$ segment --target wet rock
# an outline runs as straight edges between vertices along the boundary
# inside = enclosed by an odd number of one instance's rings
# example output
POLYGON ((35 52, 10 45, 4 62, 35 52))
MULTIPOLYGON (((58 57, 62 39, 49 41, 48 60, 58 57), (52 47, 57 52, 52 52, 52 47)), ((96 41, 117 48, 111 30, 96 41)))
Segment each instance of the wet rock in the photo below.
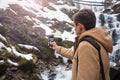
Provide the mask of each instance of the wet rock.
POLYGON ((112 9, 114 10, 114 13, 120 13, 120 3, 118 1, 118 3, 113 5, 112 9))
POLYGON ((48 74, 49 80, 54 80, 55 77, 57 73, 58 72, 54 70, 56 69, 51 69, 49 72, 49 76, 48 74))

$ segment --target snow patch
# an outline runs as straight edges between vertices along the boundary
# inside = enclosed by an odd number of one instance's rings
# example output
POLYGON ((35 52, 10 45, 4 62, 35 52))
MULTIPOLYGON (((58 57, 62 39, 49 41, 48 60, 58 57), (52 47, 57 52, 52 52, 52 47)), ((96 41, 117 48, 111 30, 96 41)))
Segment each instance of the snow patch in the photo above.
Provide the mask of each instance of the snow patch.
POLYGON ((28 49, 32 49, 39 50, 37 47, 29 45, 19 44, 18 44, 20 47, 24 47, 28 49))
POLYGON ((13 53, 17 56, 19 56, 28 60, 29 60, 33 59, 32 54, 23 54, 16 51, 15 47, 12 47, 12 49, 13 53))
POLYGON ((7 61, 11 64, 15 66, 18 66, 19 64, 14 62, 9 59, 7 61))
POLYGON ((14 4, 18 2, 18 0, 0 0, 0 8, 7 9, 9 6, 9 4, 14 4))
POLYGON ((45 30, 46 34, 47 35, 49 35, 54 31, 51 29, 46 25, 41 22, 39 22, 41 21, 36 18, 33 18, 34 21, 35 19, 36 24, 32 27, 40 27, 45 30))
POLYGON ((10 9, 13 13, 17 15, 17 11, 16 13, 13 9, 10 9))
POLYGON ((0 64, 4 63, 4 60, 0 60, 0 64))
POLYGON ((0 43, 0 50, 4 47, 6 46, 1 42, 0 43))
POLYGON ((26 19, 30 21, 32 21, 32 20, 29 16, 25 16, 26 19))
POLYGON ((0 22, 0 26, 4 26, 1 24, 0 22))
POLYGON ((0 34, 0 39, 5 40, 3 41, 7 42, 6 38, 0 34))

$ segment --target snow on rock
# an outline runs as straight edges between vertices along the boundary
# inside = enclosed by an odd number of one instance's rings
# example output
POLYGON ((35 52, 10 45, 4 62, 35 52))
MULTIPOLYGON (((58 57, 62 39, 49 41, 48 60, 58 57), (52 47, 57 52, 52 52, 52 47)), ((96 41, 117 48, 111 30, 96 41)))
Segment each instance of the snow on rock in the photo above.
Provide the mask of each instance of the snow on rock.
POLYGON ((13 9, 10 9, 13 13, 17 15, 17 11, 16 13, 13 9))
POLYGON ((120 4, 120 1, 118 1, 114 4, 116 5, 120 4))
POLYGON ((0 26, 4 26, 1 24, 0 22, 0 26))
POLYGON ((46 24, 44 24, 39 20, 37 18, 33 18, 34 21, 35 19, 36 23, 33 27, 40 27, 46 31, 46 35, 48 35, 52 33, 53 31, 53 30, 49 28, 46 24))
POLYGON ((56 2, 59 3, 64 4, 64 1, 60 0, 56 2))
POLYGON ((58 37, 63 38, 61 39, 66 40, 74 42, 75 40, 75 36, 77 35, 73 34, 71 33, 73 32, 69 32, 65 31, 62 33, 60 31, 56 30, 56 31, 53 35, 56 37, 58 37))
POLYGON ((15 66, 19 66, 19 64, 14 62, 9 59, 7 61, 11 64, 15 66))
POLYGON ((28 49, 32 49, 39 50, 37 47, 29 45, 19 44, 18 45, 18 46, 27 48, 28 49))
POLYGON ((0 60, 0 64, 4 63, 4 60, 0 60))
POLYGON ((14 4, 18 2, 18 0, 0 0, 0 8, 7 9, 9 6, 9 4, 14 4))
POLYGON ((1 41, 0 43, 0 51, 3 47, 4 48, 9 52, 11 52, 12 51, 10 47, 6 47, 1 41))
POLYGON ((42 11, 40 9, 43 7, 41 6, 37 4, 36 4, 34 0, 22 0, 24 1, 20 1, 16 4, 18 4, 24 9, 32 13, 37 15, 37 12, 42 11), (35 10, 32 10, 33 9, 35 10))
POLYGON ((62 35, 62 39, 65 40, 73 41, 73 43, 75 39, 73 38, 75 38, 75 34, 69 33, 71 32, 64 31, 62 35))
POLYGON ((15 47, 12 47, 12 49, 13 53, 17 56, 19 56, 28 60, 29 60, 33 59, 32 54, 24 54, 20 53, 17 51, 16 51, 15 47))
POLYGON ((0 39, 5 40, 3 41, 7 42, 6 38, 4 37, 0 34, 0 39))
POLYGON ((73 9, 66 5, 61 6, 63 5, 58 6, 60 5, 56 5, 52 3, 50 3, 48 4, 56 9, 56 11, 45 10, 49 13, 49 14, 48 18, 50 15, 51 18, 55 18, 60 21, 65 21, 71 23, 72 23, 72 20, 67 16, 69 15, 64 14, 61 10, 62 8, 66 8, 73 9))
MULTIPOLYGON (((4 43, 0 42, 0 51, 3 47, 4 48, 9 52, 11 52, 11 48, 6 46, 5 45, 4 43)), ((2 40, 6 42, 7 44, 7 41, 5 37, 0 34, 0 40, 2 40)))
POLYGON ((32 19, 28 16, 26 16, 24 17, 30 21, 32 21, 32 19))
POLYGON ((1 41, 0 44, 0 51, 1 49, 1 48, 5 47, 5 46, 1 41))
MULTIPOLYGON (((9 4, 17 4, 27 11, 36 15, 36 17, 33 17, 25 16, 25 18, 31 21, 35 21, 34 26, 32 27, 37 27, 35 26, 43 28, 46 32, 46 35, 51 35, 49 34, 53 33, 53 30, 49 27, 52 26, 52 23, 50 24, 41 23, 43 22, 38 19, 37 18, 41 17, 46 18, 52 21, 52 19, 57 19, 59 21, 64 21, 70 23, 72 23, 72 21, 68 16, 68 15, 62 12, 61 9, 64 8, 68 10, 77 9, 76 7, 65 5, 67 4, 61 5, 57 5, 53 3, 49 3, 47 4, 55 9, 56 10, 51 10, 46 7, 44 7, 44 10, 42 10, 43 8, 40 4, 41 1, 38 2, 40 3, 36 3, 36 1, 32 0, 0 0, 0 8, 5 8, 3 9, 9 8, 9 4)), ((65 37, 66 34, 67 33, 68 36, 68 34, 71 35, 69 32, 63 32, 65 33, 62 35, 64 38, 65 39, 66 39, 68 40, 69 38, 71 42, 71 38, 69 37, 70 38, 66 37, 68 38, 65 37)), ((17 15, 17 12, 13 11, 15 10, 10 9, 13 13, 17 15)), ((73 39, 72 40, 73 42, 73 39)))

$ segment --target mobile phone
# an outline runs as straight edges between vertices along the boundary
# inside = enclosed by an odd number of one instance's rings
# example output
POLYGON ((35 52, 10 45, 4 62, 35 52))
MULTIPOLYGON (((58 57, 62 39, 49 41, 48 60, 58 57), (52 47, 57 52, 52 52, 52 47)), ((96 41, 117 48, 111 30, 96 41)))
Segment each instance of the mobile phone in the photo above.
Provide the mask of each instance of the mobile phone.
POLYGON ((49 37, 49 41, 52 42, 54 42, 54 35, 50 35, 49 37))
MULTIPOLYGON (((54 35, 50 35, 49 38, 49 42, 54 42, 54 35)), ((50 47, 54 46, 50 44, 49 44, 50 47)))

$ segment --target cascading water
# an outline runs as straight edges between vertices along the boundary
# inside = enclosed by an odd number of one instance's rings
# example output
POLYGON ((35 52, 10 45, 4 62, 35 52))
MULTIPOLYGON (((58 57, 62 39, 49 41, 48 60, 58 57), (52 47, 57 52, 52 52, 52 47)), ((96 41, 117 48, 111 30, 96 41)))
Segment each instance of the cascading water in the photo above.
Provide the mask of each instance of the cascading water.
POLYGON ((112 38, 113 42, 113 44, 118 44, 120 40, 120 23, 118 20, 117 22, 116 15, 105 14, 101 13, 98 17, 99 19, 100 20, 96 22, 98 22, 97 25, 105 28, 108 30, 112 38))
POLYGON ((118 20, 117 22, 116 15, 106 14, 100 13, 102 14, 100 14, 96 17, 98 18, 97 25, 105 28, 109 31, 110 36, 112 37, 113 45, 113 52, 110 54, 111 66, 112 67, 116 65, 119 65, 120 63, 120 23, 118 20), (117 63, 119 64, 116 64, 117 63))

